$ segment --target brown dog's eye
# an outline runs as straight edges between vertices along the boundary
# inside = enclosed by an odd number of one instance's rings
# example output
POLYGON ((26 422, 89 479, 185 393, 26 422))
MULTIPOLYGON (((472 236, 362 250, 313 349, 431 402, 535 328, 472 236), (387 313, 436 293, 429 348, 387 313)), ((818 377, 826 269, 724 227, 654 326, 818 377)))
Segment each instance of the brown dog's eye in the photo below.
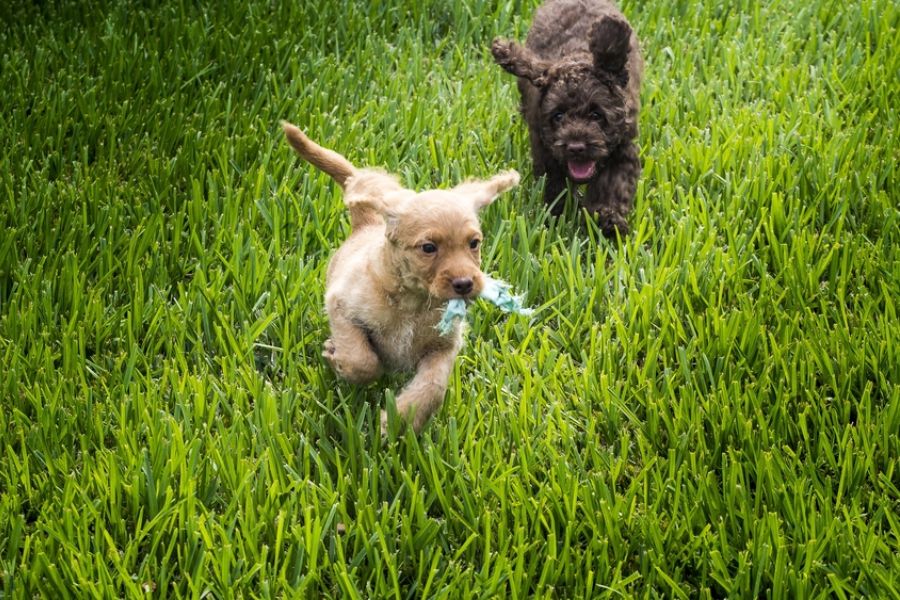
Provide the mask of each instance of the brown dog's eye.
POLYGON ((564 112, 558 111, 551 116, 551 120, 555 123, 559 123, 563 120, 564 116, 564 112))
POLYGON ((433 243, 430 242, 422 244, 421 248, 424 253, 429 255, 437 252, 437 246, 433 243))
POLYGON ((470 248, 474 250, 479 248, 480 242, 481 241, 477 238, 473 238, 470 242, 470 248))
POLYGON ((598 122, 605 122, 605 116, 601 113, 597 111, 593 111, 590 115, 592 119, 598 122))

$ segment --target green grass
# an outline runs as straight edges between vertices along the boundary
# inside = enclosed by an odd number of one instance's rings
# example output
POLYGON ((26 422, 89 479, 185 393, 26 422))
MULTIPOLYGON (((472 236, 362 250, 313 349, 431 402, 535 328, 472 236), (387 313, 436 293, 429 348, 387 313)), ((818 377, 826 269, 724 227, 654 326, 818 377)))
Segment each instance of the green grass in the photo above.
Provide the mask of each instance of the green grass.
POLYGON ((491 62, 487 48, 495 35, 523 38, 536 2, 309 2, 123 3, 14 1, 0 11, 0 489, 0 597, 501 597, 900 598, 900 208, 900 45, 900 9, 893 0, 736 2, 628 1, 623 8, 642 38, 647 65, 640 139, 644 164, 630 236, 619 245, 607 241, 573 209, 557 222, 546 218, 531 170, 514 81, 491 62), (414 187, 436 187, 514 167, 524 173, 523 185, 484 211, 485 271, 513 283, 539 311, 530 322, 482 304, 470 312, 471 328, 443 407, 424 434, 380 443, 377 412, 405 380, 394 376, 363 389, 338 381, 318 354, 328 329, 322 306, 324 264, 349 227, 337 187, 288 151, 278 120, 287 118, 360 164, 383 166, 414 187))

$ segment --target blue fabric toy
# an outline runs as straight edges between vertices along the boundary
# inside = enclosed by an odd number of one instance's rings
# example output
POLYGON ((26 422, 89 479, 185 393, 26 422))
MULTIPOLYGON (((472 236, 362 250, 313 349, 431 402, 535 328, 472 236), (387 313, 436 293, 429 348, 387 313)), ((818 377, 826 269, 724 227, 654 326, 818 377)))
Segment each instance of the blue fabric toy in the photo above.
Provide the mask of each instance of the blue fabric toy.
MULTIPOLYGON (((479 297, 492 303, 505 312, 512 312, 523 315, 530 315, 534 310, 522 306, 522 297, 514 295, 510 292, 511 287, 508 283, 485 276, 485 283, 479 297)), ((464 299, 452 299, 448 303, 440 320, 437 327, 441 335, 449 335, 456 323, 465 319, 467 308, 464 299)))

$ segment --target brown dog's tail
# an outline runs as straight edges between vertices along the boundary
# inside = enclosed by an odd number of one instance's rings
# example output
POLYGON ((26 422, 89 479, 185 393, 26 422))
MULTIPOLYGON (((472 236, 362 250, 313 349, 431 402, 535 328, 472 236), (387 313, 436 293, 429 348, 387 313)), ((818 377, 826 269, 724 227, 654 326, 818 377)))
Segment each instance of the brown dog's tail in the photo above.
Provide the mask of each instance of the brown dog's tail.
POLYGON ((282 121, 282 126, 288 141, 301 157, 330 176, 343 188, 347 180, 357 172, 356 168, 344 157, 336 152, 322 147, 311 140, 298 128, 290 123, 282 121))

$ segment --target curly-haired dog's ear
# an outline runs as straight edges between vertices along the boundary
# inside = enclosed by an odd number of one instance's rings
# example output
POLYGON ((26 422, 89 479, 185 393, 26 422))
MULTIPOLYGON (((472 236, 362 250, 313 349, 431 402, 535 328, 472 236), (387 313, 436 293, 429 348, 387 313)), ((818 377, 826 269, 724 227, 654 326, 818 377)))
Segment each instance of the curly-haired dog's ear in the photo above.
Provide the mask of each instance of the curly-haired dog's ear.
POLYGON ((594 66, 598 71, 611 73, 623 87, 628 82, 628 74, 625 67, 630 49, 629 45, 632 32, 630 25, 623 18, 612 16, 606 16, 591 27, 589 47, 594 60, 594 66))
POLYGON ((537 87, 544 87, 548 82, 546 75, 546 71, 549 65, 535 56, 530 50, 514 42, 497 38, 493 41, 491 49, 495 62, 508 72, 519 77, 527 79, 537 87))
POLYGON ((501 193, 514 187, 519 183, 520 177, 517 171, 509 170, 498 174, 487 180, 466 182, 458 185, 453 188, 454 192, 463 194, 471 200, 475 209, 480 210, 494 201, 501 193))

